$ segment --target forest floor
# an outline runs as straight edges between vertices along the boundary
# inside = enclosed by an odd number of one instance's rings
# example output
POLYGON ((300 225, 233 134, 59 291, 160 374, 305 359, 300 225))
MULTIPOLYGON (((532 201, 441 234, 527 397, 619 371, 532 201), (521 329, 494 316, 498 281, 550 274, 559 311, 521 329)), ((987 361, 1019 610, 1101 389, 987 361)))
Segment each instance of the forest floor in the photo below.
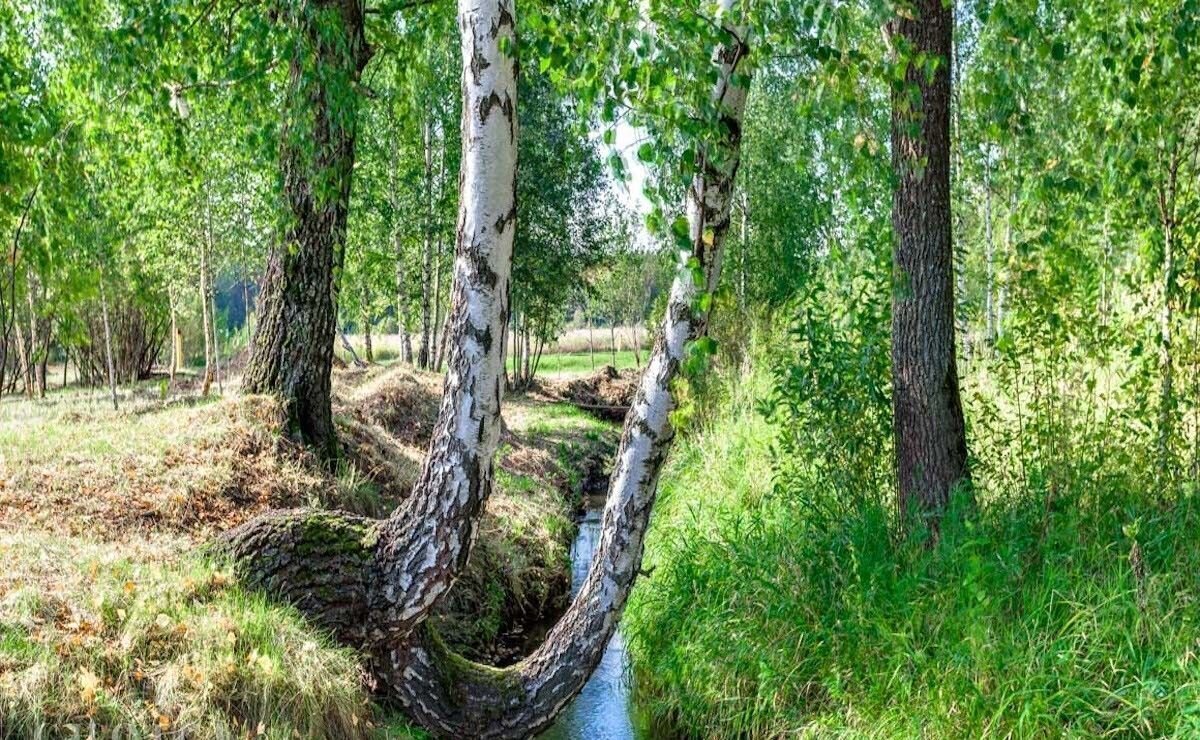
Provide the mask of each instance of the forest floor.
MULTIPOLYGON (((440 399, 440 376, 378 366, 335 372, 335 414, 345 455, 333 475, 283 435, 280 406, 271 399, 229 392, 226 399, 162 398, 153 386, 126 393, 118 412, 102 394, 66 389, 36 403, 12 399, 0 404, 0 555, 8 565, 0 579, 0 737, 25 735, 43 728, 178 730, 198 736, 237 735, 371 737, 382 720, 364 688, 357 655, 333 644, 289 609, 241 589, 222 564, 198 553, 214 535, 268 509, 302 506, 337 508, 368 516, 385 516, 409 491, 419 472, 440 399)), ((569 550, 579 498, 604 480, 618 431, 548 394, 536 392, 506 399, 496 478, 471 564, 436 618, 446 639, 471 657, 503 665, 526 651, 531 631, 564 609, 569 589, 569 550)))

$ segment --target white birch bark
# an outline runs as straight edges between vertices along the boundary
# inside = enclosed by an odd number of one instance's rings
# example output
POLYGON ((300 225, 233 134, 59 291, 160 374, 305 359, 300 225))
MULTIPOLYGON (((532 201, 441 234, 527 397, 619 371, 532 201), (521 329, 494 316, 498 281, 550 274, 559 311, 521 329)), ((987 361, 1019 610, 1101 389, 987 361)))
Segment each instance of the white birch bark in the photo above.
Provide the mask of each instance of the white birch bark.
POLYGON ((368 640, 376 644, 399 645, 451 586, 470 552, 482 507, 491 489, 493 458, 500 434, 500 406, 503 382, 502 348, 508 315, 510 270, 516 223, 516 60, 501 49, 516 50, 513 0, 459 0, 459 19, 463 68, 462 159, 450 351, 442 405, 424 469, 413 494, 380 529, 380 542, 370 574, 370 608, 381 617, 369 626, 368 640))

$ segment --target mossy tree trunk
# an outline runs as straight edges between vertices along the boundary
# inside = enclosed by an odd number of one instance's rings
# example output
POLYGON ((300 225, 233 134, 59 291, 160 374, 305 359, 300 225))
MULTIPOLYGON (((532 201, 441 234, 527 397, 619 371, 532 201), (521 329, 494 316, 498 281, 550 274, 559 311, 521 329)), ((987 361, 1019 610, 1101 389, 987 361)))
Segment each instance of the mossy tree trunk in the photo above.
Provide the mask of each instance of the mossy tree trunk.
POLYGON ((331 408, 331 373, 336 333, 338 281, 344 255, 347 213, 355 152, 357 83, 369 56, 363 25, 363 9, 359 0, 307 0, 287 5, 283 15, 299 41, 290 64, 280 148, 280 161, 290 222, 269 256, 259 304, 260 315, 243 383, 245 392, 274 394, 284 399, 291 431, 329 461, 337 455, 331 408))

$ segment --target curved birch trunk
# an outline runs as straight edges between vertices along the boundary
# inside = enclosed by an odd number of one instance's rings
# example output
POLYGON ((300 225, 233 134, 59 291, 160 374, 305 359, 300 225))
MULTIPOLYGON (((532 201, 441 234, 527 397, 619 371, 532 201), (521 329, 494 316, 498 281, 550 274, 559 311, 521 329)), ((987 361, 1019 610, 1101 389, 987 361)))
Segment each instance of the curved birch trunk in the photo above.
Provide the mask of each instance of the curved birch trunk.
MULTIPOLYGON (((675 403, 669 386, 679 373, 687 344, 707 332, 708 315, 693 310, 698 294, 716 289, 738 163, 746 90, 730 84, 749 47, 735 28, 715 56, 721 71, 713 96, 722 112, 722 136, 706 153, 687 199, 693 258, 700 264, 704 285, 695 284, 695 271, 681 268, 674 282, 666 316, 626 422, 604 517, 601 541, 587 579, 572 605, 538 650, 516 666, 501 670, 474 664, 450 652, 424 621, 465 566, 492 483, 493 456, 499 439, 505 329, 508 323, 510 274, 516 214, 516 62, 501 51, 515 46, 514 0, 458 0, 463 60, 463 151, 449 364, 438 421, 422 475, 411 497, 386 521, 376 524, 326 512, 294 512, 266 515, 228 534, 226 544, 241 562, 244 575, 295 603, 318 623, 371 651, 376 679, 415 719, 439 737, 525 738, 547 726, 590 677, 615 629, 638 572, 659 474, 674 436, 669 417, 675 403)), ((726 14, 736 0, 721 0, 726 14)))
MULTIPOLYGON (((358 640, 377 647, 403 644, 451 586, 467 561, 484 503, 491 490, 494 453, 499 442, 504 330, 508 319, 509 285, 516 220, 516 59, 502 55, 501 46, 515 47, 515 22, 511 0, 459 0, 463 61, 463 147, 449 362, 438 419, 421 476, 410 497, 375 532, 364 575, 367 586, 356 608, 362 611, 365 628, 358 640)), ((300 532, 304 536, 269 534, 285 520, 329 522, 329 514, 291 512, 267 514, 226 535, 230 547, 250 569, 249 580, 289 596, 299 562, 314 549, 305 532, 320 530, 321 525, 285 525, 287 532, 300 532), (264 551, 271 556, 265 560, 248 555, 264 551)), ((306 612, 322 624, 342 625, 344 618, 332 619, 310 598, 306 612)), ((307 557, 309 569, 323 570, 322 557, 307 557)))
MULTIPOLYGON (((686 344, 707 332, 708 316, 692 309, 699 292, 715 290, 719 278, 739 160, 742 118, 747 90, 730 84, 736 69, 749 51, 742 31, 729 29, 730 40, 715 55, 722 72, 712 96, 722 110, 723 138, 707 151, 701 169, 688 193, 688 212, 693 256, 701 265, 706 285, 695 285, 692 270, 681 269, 675 279, 663 324, 626 421, 603 520, 600 543, 585 582, 565 615, 533 654, 513 667, 501 670, 472 663, 450 652, 428 625, 422 625, 412 641, 387 650, 375 671, 411 716, 436 735, 449 737, 506 738, 526 737, 546 728, 583 686, 599 662, 619 620, 641 565, 644 539, 657 491, 657 479, 674 437, 669 417, 675 406, 670 387, 683 361, 686 344)), ((735 0, 722 0, 727 14, 735 0)))
POLYGON ((370 577, 372 613, 378 615, 368 637, 375 644, 395 644, 404 640, 451 586, 471 550, 483 504, 491 490, 493 457, 500 435, 500 408, 503 380, 502 346, 508 317, 510 272, 516 223, 516 59, 503 53, 501 48, 516 49, 513 0, 459 0, 463 66, 462 161, 449 358, 441 409, 424 468, 413 494, 380 529, 380 543, 370 577))

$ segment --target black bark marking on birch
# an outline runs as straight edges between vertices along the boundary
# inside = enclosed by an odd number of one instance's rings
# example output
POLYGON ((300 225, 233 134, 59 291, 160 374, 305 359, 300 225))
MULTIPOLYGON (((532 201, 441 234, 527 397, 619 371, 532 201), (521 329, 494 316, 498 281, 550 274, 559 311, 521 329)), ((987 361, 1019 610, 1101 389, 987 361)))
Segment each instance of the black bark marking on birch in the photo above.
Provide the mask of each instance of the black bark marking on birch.
MULTIPOLYGON (((477 86, 482 83, 482 74, 492 65, 482 53, 476 43, 473 49, 470 65, 470 69, 473 79, 474 84, 477 86)), ((461 183, 461 172, 460 174, 460 185, 461 183)))
POLYGON ((893 203, 895 285, 892 329, 893 397, 896 469, 901 514, 914 506, 926 517, 935 534, 953 489, 967 481, 967 447, 956 365, 952 225, 950 202, 950 125, 952 9, 939 0, 917 0, 915 18, 895 18, 889 32, 905 40, 904 48, 913 54, 922 53, 943 60, 930 81, 923 67, 909 63, 904 82, 894 85, 892 93, 893 164, 897 177, 893 203), (908 111, 909 90, 919 90, 920 110, 908 111))
POLYGON ((481 282, 489 288, 493 288, 497 285, 498 276, 489 263, 487 254, 478 245, 473 245, 467 255, 473 272, 473 277, 481 282))
POLYGON ((495 225, 497 232, 503 231, 509 224, 515 224, 517 217, 517 206, 515 201, 510 211, 498 218, 495 225))

